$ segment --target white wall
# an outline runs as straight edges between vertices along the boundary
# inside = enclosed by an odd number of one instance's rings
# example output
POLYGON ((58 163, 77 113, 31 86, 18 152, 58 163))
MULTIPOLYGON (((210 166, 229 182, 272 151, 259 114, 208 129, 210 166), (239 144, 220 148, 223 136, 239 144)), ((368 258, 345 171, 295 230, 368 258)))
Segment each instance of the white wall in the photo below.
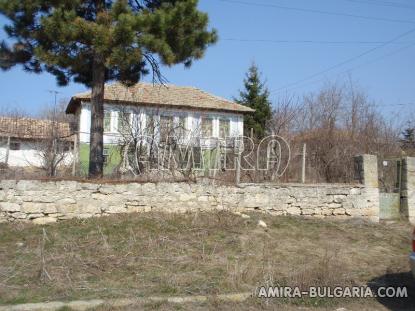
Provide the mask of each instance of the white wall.
MULTIPOLYGON (((104 104, 104 111, 111 111, 111 132, 104 132, 104 144, 116 144, 121 138, 121 137, 117 130, 119 111, 129 112, 132 113, 132 119, 140 124, 137 128, 145 129, 146 120, 148 115, 155 115, 157 119, 161 115, 170 115, 174 117, 174 122, 178 122, 178 116, 186 116, 186 129, 193 133, 197 131, 200 127, 201 118, 204 116, 208 116, 213 118, 213 137, 219 137, 219 118, 228 118, 230 121, 230 133, 231 137, 243 135, 243 115, 239 114, 222 112, 208 112, 179 109, 161 108, 152 108, 141 106, 127 106, 104 104)), ((83 102, 80 109, 79 118, 80 143, 90 143, 90 138, 91 114, 90 103, 83 102)))
MULTIPOLYGON (((12 139, 14 140, 11 141, 20 143, 20 150, 9 150, 8 165, 11 167, 31 167, 29 166, 37 167, 41 167, 42 163, 42 159, 36 146, 34 142, 30 142, 12 139)), ((0 145, 0 162, 5 162, 7 150, 6 142, 2 142, 0 145)), ((72 161, 72 153, 68 152, 64 161, 65 164, 69 165, 72 161)))

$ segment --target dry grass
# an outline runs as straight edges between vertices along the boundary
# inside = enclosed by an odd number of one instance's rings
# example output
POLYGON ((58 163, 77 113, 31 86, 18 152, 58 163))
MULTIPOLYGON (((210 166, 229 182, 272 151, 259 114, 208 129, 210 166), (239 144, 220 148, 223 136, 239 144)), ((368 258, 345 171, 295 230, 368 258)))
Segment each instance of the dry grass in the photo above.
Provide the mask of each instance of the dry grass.
MULTIPOLYGON (((289 217, 272 217, 261 214, 251 214, 251 219, 246 220, 238 216, 223 212, 174 215, 152 213, 106 217, 84 220, 72 220, 45 226, 45 236, 42 227, 28 224, 0 224, 0 304, 60 300, 103 298, 141 297, 159 295, 211 295, 255 290, 258 285, 294 285, 303 287, 329 285, 335 286, 364 285, 376 280, 384 282, 384 276, 409 272, 407 257, 409 252, 411 227, 404 223, 380 225, 354 221, 336 222, 289 217), (269 225, 266 230, 256 226, 258 219, 262 219, 269 225)), ((302 304, 325 304, 333 301, 290 301, 302 304)), ((242 306, 256 308, 258 301, 242 306)))

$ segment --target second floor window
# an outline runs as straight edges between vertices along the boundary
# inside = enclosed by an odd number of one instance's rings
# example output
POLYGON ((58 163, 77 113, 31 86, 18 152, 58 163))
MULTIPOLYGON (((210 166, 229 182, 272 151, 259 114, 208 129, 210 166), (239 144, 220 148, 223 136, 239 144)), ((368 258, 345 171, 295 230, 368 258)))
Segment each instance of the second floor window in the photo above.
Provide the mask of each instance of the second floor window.
POLYGON ((111 130, 111 112, 109 111, 104 111, 104 132, 110 132, 111 130))
POLYGON ((169 136, 173 136, 172 129, 173 131, 173 116, 160 116, 160 139, 162 142, 166 142, 169 136))
POLYGON ((177 127, 175 133, 178 139, 179 138, 184 138, 186 135, 186 116, 179 116, 178 118, 178 122, 177 127))
POLYGON ((154 136, 155 132, 156 123, 155 120, 155 116, 153 115, 147 115, 146 119, 146 123, 145 134, 152 138, 154 136))
POLYGON ((230 120, 228 119, 220 119, 219 122, 219 137, 223 139, 230 136, 230 120))
POLYGON ((213 135, 213 119, 209 117, 202 117, 201 123, 202 137, 206 138, 214 136, 213 135))

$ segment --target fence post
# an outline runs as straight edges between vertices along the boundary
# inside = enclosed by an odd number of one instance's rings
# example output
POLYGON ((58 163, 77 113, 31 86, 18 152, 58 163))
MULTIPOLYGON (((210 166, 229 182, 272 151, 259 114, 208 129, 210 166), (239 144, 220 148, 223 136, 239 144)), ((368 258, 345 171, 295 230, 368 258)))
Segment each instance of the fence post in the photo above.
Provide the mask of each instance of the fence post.
POLYGON ((241 161, 241 137, 237 137, 237 143, 235 147, 236 153, 235 159, 236 163, 236 168, 235 181, 236 185, 239 185, 240 183, 240 179, 241 161))
POLYGON ((76 174, 76 165, 78 161, 78 134, 75 134, 74 142, 73 155, 72 173, 72 176, 75 176, 76 174))
MULTIPOLYGON (((377 156, 373 155, 364 154, 355 157, 355 176, 358 181, 364 185, 364 189, 362 189, 367 198, 366 204, 361 207, 365 207, 365 211, 363 216, 367 217, 371 220, 377 222, 379 221, 380 199, 379 187, 378 174, 378 169, 377 156)), ((360 207, 358 205, 354 208, 358 209, 360 207)))
POLYGON ((415 224, 415 157, 406 157, 402 159, 402 170, 401 193, 401 213, 404 217, 408 219, 411 224, 415 224))
POLYGON ((5 158, 5 164, 8 165, 9 154, 10 148, 10 136, 8 136, 7 139, 7 144, 5 158))
POLYGON ((303 144, 302 159, 302 169, 301 182, 304 183, 305 183, 306 177, 306 143, 303 144))
POLYGON ((368 187, 373 188, 378 188, 379 186, 378 176, 377 157, 376 155, 371 155, 366 154, 360 155, 355 157, 355 175, 357 180, 361 183, 368 187))

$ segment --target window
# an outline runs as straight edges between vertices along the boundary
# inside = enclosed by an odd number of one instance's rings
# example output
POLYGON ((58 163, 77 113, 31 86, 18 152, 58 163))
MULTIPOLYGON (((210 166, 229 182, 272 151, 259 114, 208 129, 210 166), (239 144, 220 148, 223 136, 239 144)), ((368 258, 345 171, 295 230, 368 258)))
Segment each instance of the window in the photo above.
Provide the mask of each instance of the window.
POLYGON ((230 120, 228 119, 219 119, 219 137, 223 139, 230 136, 230 120))
POLYGON ((108 163, 109 152, 109 148, 108 147, 104 147, 103 151, 104 163, 104 164, 108 163))
POLYGON ((147 115, 146 120, 146 135, 147 135, 151 137, 155 136, 154 135, 155 129, 155 116, 153 115, 147 115))
POLYGON ((131 120, 131 113, 125 112, 119 112, 118 115, 118 126, 117 128, 119 132, 120 133, 124 134, 129 132, 130 128, 131 120))
POLYGON ((173 124, 173 117, 171 116, 160 116, 160 141, 165 142, 167 142, 169 136, 172 136, 173 124))
POLYGON ((109 111, 104 111, 104 132, 110 132, 111 130, 111 112, 109 111))
POLYGON ((176 132, 177 137, 180 138, 184 138, 186 135, 186 116, 179 116, 178 119, 178 124, 176 132))
POLYGON ((74 144, 73 142, 64 142, 63 145, 63 150, 64 152, 68 152, 72 150, 73 150, 74 144))
POLYGON ((213 135, 213 119, 209 117, 202 117, 202 122, 201 126, 202 130, 202 137, 206 138, 214 136, 213 135))
POLYGON ((10 142, 10 150, 20 150, 20 142, 10 142))

